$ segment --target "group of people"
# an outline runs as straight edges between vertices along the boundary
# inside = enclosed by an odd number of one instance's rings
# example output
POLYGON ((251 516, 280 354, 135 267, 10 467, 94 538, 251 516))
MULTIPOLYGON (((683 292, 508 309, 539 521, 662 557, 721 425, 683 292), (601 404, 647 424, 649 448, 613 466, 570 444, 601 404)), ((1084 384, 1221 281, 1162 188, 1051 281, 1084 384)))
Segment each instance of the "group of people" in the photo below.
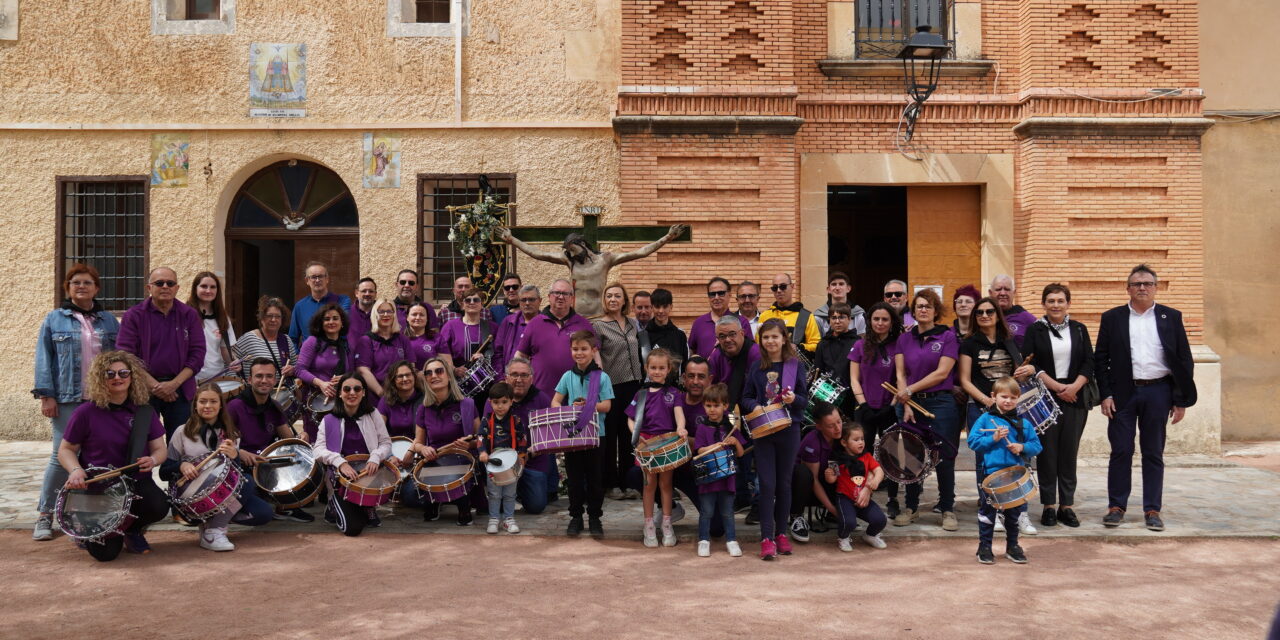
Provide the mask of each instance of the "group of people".
MULTIPOLYGON (((675 546, 673 524, 684 515, 677 489, 699 510, 698 555, 710 555, 712 538, 723 537, 729 554, 739 556, 734 512, 747 509, 746 523, 760 526, 760 557, 771 561, 834 520, 839 548, 849 552, 859 518, 866 523, 862 541, 881 550, 886 525, 907 526, 920 519, 922 484, 892 482, 872 451, 888 430, 909 423, 937 440, 938 524, 947 531, 959 529, 955 506, 955 459, 963 431, 977 459, 977 484, 994 471, 1035 459, 1044 526, 1080 526, 1075 507, 1076 454, 1090 408, 1101 404, 1112 447, 1105 526, 1120 526, 1128 509, 1135 434, 1142 452, 1144 525, 1161 531, 1162 456, 1167 420, 1179 421, 1196 399, 1189 345, 1179 311, 1155 303, 1157 274, 1141 264, 1127 276, 1128 303, 1104 313, 1096 345, 1083 324, 1070 318, 1071 290, 1058 282, 1042 288, 1040 317, 1017 305, 1013 278, 998 275, 984 295, 971 285, 954 291, 949 310, 937 290, 888 281, 881 300, 865 310, 851 301, 850 278, 839 272, 828 277, 828 302, 812 312, 804 307, 788 274, 772 278, 773 305, 761 308, 761 285, 712 277, 706 285, 708 308, 686 331, 672 323, 673 295, 665 288, 632 292, 613 282, 601 292, 603 314, 589 319, 575 312, 575 288, 566 278, 551 282, 545 307, 540 289, 511 273, 501 278, 502 298, 490 307, 467 276, 454 281, 452 300, 438 308, 420 298, 419 273, 409 268, 397 274, 394 297, 380 297, 373 278, 361 278, 352 297, 332 292, 326 265, 311 262, 302 275, 311 292, 291 306, 269 295, 259 302, 256 329, 237 335, 226 316, 221 280, 211 271, 195 275, 187 302, 178 301, 179 279, 173 269, 157 268, 148 275, 147 298, 117 318, 98 305, 99 273, 89 264, 70 267, 63 283, 67 301, 44 318, 37 345, 34 394, 53 427, 53 455, 45 472, 34 539, 52 539, 54 507, 59 489, 85 489, 89 470, 134 464, 133 522, 121 535, 84 545, 99 560, 149 551, 144 529, 169 515, 165 492, 150 478, 153 467, 172 486, 195 478, 200 460, 218 452, 247 471, 268 461, 260 454, 279 439, 302 438, 326 470, 324 518, 350 536, 379 523, 377 510, 346 499, 338 487, 388 465, 396 470, 463 450, 486 462, 500 448, 518 451, 524 470, 513 484, 485 482, 444 504, 421 495, 412 482, 402 483, 398 499, 431 522, 450 504, 461 527, 488 510, 488 533, 518 532, 514 504, 535 515, 559 498, 562 463, 569 506, 568 535, 603 535, 604 500, 642 499, 644 545, 675 546), (575 405, 583 421, 595 419, 600 446, 555 455, 530 453, 530 412, 575 405), (657 470, 636 463, 659 440, 688 443, 695 455, 723 452, 736 461, 734 474, 700 484, 689 464, 657 470), (1036 378, 1054 396, 1061 415, 1041 433, 1016 412, 1021 386, 1036 378), (752 439, 741 416, 768 410, 784 412, 790 425, 752 439), (810 397, 811 371, 848 391, 836 399, 810 397), (413 440, 405 454, 392 455, 392 438, 413 440), (872 496, 885 490, 884 510, 872 496)), ((264 500, 251 477, 238 488, 232 508, 199 523, 201 547, 229 551, 228 524, 262 525, 274 519, 315 520, 302 507, 282 508, 264 500)), ((991 562, 993 532, 1005 529, 1007 558, 1025 563, 1017 534, 1035 532, 1024 508, 999 510, 982 498, 978 514, 981 562, 991 562)))

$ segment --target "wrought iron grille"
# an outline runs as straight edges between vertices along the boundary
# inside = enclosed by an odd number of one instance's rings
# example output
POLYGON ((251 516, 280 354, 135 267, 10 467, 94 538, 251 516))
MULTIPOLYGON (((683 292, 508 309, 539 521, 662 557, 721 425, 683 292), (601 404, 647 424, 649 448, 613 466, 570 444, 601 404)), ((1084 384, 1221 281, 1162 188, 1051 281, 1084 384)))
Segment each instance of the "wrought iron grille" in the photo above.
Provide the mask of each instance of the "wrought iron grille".
MULTIPOLYGON (((424 298, 445 303, 452 300, 452 285, 455 278, 467 274, 467 268, 454 243, 449 240, 449 233, 454 224, 455 216, 447 210, 447 206, 460 206, 476 202, 481 194, 479 175, 420 176, 419 184, 420 228, 420 271, 424 298)), ((499 202, 510 202, 514 199, 515 183, 514 175, 496 176, 489 174, 487 178, 499 202)))
POLYGON ((942 34, 952 49, 948 56, 954 56, 954 0, 856 0, 855 33, 855 56, 861 59, 894 58, 918 25, 930 25, 934 33, 942 34))
POLYGON ((450 7, 453 0, 415 0, 416 17, 414 21, 418 23, 450 23, 450 7))
POLYGON ((146 253, 147 210, 145 180, 97 181, 61 181, 61 198, 62 258, 58 277, 59 288, 67 268, 77 263, 84 263, 99 269, 101 285, 98 300, 108 311, 123 311, 143 298, 146 273, 146 253))

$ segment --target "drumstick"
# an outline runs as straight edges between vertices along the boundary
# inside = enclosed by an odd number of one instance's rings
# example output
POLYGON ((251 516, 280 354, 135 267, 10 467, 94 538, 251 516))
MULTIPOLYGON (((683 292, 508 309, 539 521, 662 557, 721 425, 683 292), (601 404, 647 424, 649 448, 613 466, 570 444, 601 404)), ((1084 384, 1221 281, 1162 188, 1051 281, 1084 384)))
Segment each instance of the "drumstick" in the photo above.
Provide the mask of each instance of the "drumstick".
POLYGON ((473 351, 471 359, 473 361, 475 360, 477 355, 481 355, 487 346, 492 342, 494 337, 491 333, 477 348, 473 351))
MULTIPOLYGON (((926 410, 920 405, 913 400, 907 399, 907 404, 916 411, 929 418, 932 419, 936 418, 936 415, 926 410)), ((898 395, 898 390, 888 382, 882 382, 882 387, 895 395, 898 395)))
POLYGON ((135 463, 109 471, 93 478, 85 481, 86 484, 91 484, 100 481, 117 477, 128 470, 139 467, 141 463, 136 461, 135 463))
POLYGON ((295 454, 285 454, 287 455, 268 456, 262 459, 266 461, 291 460, 295 459, 295 454))
POLYGON ((195 467, 195 471, 199 471, 206 464, 215 457, 219 455, 218 451, 214 451, 205 458, 195 467))

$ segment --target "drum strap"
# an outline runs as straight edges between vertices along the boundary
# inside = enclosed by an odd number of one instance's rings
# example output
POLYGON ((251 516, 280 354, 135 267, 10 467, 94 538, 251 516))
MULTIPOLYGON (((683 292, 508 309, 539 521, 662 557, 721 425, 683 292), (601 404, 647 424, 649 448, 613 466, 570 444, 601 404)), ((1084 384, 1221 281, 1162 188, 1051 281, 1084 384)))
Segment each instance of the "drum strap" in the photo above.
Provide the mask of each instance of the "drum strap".
POLYGON ((132 417, 128 449, 130 455, 128 463, 135 461, 144 454, 150 425, 154 414, 154 409, 150 404, 140 406, 132 417))
POLYGON ((797 319, 792 329, 792 342, 798 348, 803 348, 805 341, 807 325, 811 315, 808 310, 803 308, 798 311, 797 319))
POLYGON ((461 416, 463 421, 462 432, 467 435, 474 435, 474 421, 476 417, 476 407, 473 399, 469 398, 463 398, 460 403, 461 416))
POLYGON ((599 400, 599 394, 602 375, 602 371, 598 369, 593 369, 588 375, 588 385, 587 396, 581 412, 575 424, 575 434, 585 429, 591 421, 592 417, 596 412, 595 407, 599 400))
POLYGON ((640 329, 637 334, 640 352, 640 358, 642 363, 646 362, 649 353, 652 349, 650 338, 646 329, 640 329))
POLYGON ((633 449, 638 442, 641 431, 645 410, 646 401, 649 391, 647 387, 639 389, 635 397, 636 410, 635 413, 634 428, 631 439, 633 449))
POLYGON ((798 374, 798 359, 793 359, 784 362, 782 372, 782 383, 784 387, 794 390, 798 374))
MULTIPOLYGON (((466 337, 466 327, 464 324, 464 342, 466 343, 467 357, 468 361, 474 354, 473 349, 481 345, 485 344, 490 336, 490 323, 486 322, 482 318, 478 326, 479 328, 478 341, 474 346, 466 337)), ((492 352, 492 344, 483 350, 492 352)))

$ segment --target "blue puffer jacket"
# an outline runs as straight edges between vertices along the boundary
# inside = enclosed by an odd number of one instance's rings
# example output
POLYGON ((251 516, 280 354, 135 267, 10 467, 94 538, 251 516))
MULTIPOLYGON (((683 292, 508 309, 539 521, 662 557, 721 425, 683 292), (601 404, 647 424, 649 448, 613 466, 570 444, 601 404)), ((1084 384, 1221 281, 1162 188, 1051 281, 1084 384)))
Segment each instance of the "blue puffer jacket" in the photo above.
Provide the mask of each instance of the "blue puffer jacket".
MULTIPOLYGON (((47 314, 40 328, 36 351, 33 397, 52 397, 59 403, 79 402, 83 399, 82 378, 82 367, 90 363, 81 363, 81 324, 74 312, 64 306, 47 314)), ((93 315, 93 324, 101 344, 101 351, 114 350, 120 323, 109 311, 97 310, 93 315)))
POLYGON ((1019 419, 1021 429, 1015 429, 1008 420, 996 414, 984 412, 969 431, 967 443, 970 449, 983 455, 984 475, 1011 466, 1028 466, 1027 460, 1039 454, 1043 448, 1034 428, 1027 419, 1019 419), (1008 439, 998 442, 993 441, 994 431, 983 431, 983 429, 995 429, 1002 426, 1011 430, 1008 439), (1015 455, 1007 447, 1009 440, 1022 443, 1024 447, 1021 455, 1015 455))

